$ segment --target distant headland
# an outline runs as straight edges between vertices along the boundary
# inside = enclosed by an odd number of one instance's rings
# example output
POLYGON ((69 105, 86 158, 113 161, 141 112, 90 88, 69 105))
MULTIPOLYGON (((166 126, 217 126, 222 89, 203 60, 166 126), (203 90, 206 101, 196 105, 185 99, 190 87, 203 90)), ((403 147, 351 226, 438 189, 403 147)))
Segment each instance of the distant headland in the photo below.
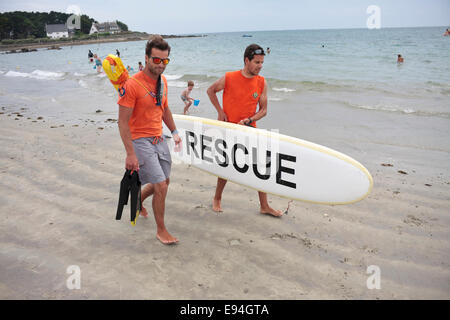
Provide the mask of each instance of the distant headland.
MULTIPOLYGON (((115 42, 137 41, 148 40, 152 35, 145 32, 129 31, 126 24, 118 20, 100 23, 94 19, 86 15, 76 16, 65 13, 55 12, 29 12, 16 11, 10 12, 0 13, 0 51, 8 53, 15 53, 35 51, 40 48, 58 49, 62 46, 67 46, 102 43, 115 42)), ((198 37, 202 37, 202 35, 161 35, 165 38, 198 37)))
MULTIPOLYGON (((125 32, 119 34, 107 36, 100 36, 95 39, 84 39, 72 38, 52 39, 48 41, 39 41, 39 39, 33 39, 36 41, 25 43, 15 43, 0 45, 0 52, 11 53, 15 53, 36 51, 37 49, 46 48, 49 50, 56 50, 61 49, 62 46, 69 46, 116 42, 141 41, 147 40, 153 35, 142 32, 125 32)), ((164 38, 175 38, 198 37, 203 37, 207 35, 160 35, 164 38)))

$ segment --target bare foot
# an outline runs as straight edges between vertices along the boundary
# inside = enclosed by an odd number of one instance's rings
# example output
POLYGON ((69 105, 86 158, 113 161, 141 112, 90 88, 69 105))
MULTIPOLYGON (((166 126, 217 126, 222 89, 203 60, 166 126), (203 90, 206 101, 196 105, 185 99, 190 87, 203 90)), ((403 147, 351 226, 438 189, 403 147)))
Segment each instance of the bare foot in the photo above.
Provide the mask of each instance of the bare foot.
POLYGON ((144 218, 148 218, 148 214, 147 210, 143 207, 141 207, 140 215, 144 217, 144 218))
POLYGON ((179 241, 178 239, 169 234, 167 230, 163 230, 165 231, 158 232, 156 236, 158 240, 164 244, 170 245, 173 244, 178 243, 179 241))
POLYGON ((273 209, 274 208, 268 207, 266 208, 261 208, 260 211, 261 214, 268 214, 277 217, 281 217, 283 215, 282 211, 273 209))
POLYGON ((213 211, 218 212, 223 212, 222 208, 221 207, 221 200, 219 200, 213 199, 213 211))

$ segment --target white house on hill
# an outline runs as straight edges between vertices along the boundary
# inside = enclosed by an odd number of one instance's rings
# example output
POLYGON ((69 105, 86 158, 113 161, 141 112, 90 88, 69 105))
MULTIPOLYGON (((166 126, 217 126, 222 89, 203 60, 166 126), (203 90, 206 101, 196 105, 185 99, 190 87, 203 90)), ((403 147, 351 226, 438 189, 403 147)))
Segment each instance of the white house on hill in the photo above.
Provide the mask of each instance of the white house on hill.
POLYGON ((121 30, 116 21, 112 21, 114 22, 94 23, 93 23, 91 27, 90 34, 99 33, 108 33, 112 34, 121 32, 121 30))
POLYGON ((47 25, 46 23, 45 27, 47 36, 53 39, 62 38, 68 38, 69 36, 69 31, 66 25, 64 24, 51 24, 47 25))

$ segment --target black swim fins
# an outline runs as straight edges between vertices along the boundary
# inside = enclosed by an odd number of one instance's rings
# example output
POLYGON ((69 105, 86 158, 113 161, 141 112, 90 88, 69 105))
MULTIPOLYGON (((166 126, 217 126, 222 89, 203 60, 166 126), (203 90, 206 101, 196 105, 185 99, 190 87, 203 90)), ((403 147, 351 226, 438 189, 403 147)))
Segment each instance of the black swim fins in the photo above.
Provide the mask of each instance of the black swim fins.
POLYGON ((119 199, 117 211, 116 216, 116 220, 120 220, 122 215, 124 205, 128 205, 128 199, 131 192, 130 218, 132 226, 134 226, 141 210, 141 184, 138 173, 135 170, 131 175, 131 170, 126 170, 120 185, 119 199))

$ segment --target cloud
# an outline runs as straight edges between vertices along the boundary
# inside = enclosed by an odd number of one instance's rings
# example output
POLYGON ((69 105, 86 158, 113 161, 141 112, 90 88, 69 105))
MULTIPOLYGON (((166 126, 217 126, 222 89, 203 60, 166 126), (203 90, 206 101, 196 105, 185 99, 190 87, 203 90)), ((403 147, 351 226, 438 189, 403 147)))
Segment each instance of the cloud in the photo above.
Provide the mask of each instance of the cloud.
POLYGON ((72 4, 68 6, 65 12, 66 13, 71 14, 80 15, 82 14, 81 9, 78 5, 74 5, 72 4))

